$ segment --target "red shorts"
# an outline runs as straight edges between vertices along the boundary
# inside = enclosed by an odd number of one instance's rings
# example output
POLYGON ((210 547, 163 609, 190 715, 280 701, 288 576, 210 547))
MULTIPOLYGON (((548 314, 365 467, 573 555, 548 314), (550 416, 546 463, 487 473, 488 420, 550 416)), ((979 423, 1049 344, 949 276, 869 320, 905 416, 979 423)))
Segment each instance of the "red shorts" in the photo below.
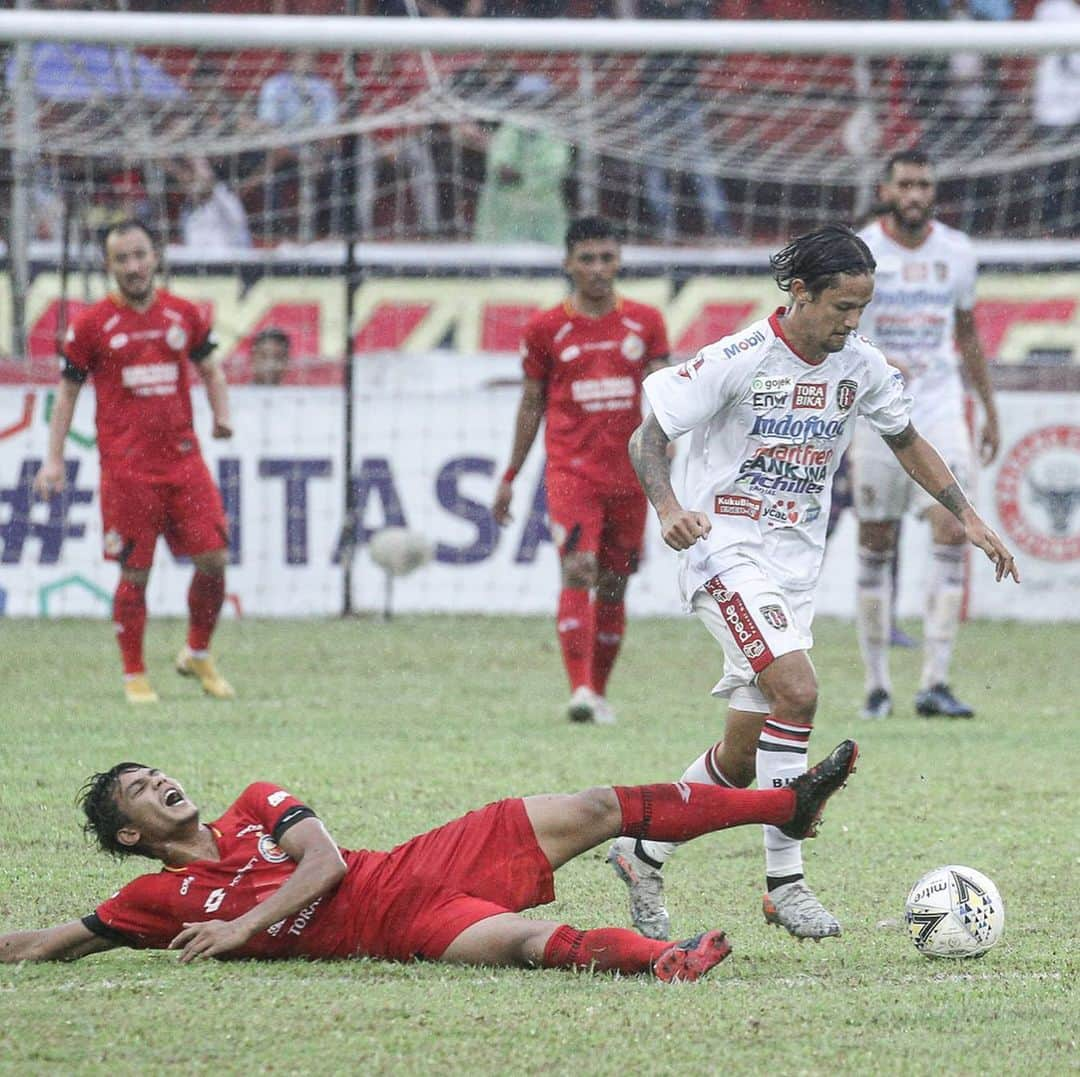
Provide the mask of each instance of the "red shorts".
POLYGON ((648 503, 641 490, 605 490, 586 478, 566 472, 556 472, 549 468, 546 476, 547 508, 553 538, 558 546, 560 557, 576 552, 595 553, 600 567, 620 576, 627 576, 636 572, 641 553, 648 503))
POLYGON ((163 534, 174 556, 191 556, 225 548, 228 543, 227 521, 219 491, 200 455, 194 454, 161 479, 127 476, 103 469, 100 483, 105 557, 131 569, 147 569, 151 567, 158 536, 163 534))
POLYGON ((350 903, 350 914, 357 917, 361 955, 404 961, 420 958, 437 960, 456 937, 473 924, 495 915, 518 911, 551 902, 555 898, 552 867, 538 844, 521 798, 498 801, 402 844, 386 854, 372 856, 347 881, 356 897, 350 903))

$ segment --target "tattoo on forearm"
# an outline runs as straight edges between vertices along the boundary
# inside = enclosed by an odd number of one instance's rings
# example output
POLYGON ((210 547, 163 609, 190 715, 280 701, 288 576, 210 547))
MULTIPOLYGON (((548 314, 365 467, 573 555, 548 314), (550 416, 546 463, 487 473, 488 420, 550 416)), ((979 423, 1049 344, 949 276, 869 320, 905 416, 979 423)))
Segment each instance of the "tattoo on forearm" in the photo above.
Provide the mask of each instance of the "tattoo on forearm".
POLYGON ((960 517, 962 512, 971 505, 959 485, 953 482, 940 491, 935 495, 936 499, 955 516, 960 517))
POLYGON ((883 435, 883 439, 888 446, 894 451, 906 448, 914 442, 917 436, 917 432, 913 424, 909 424, 905 429, 896 435, 883 435))
POLYGON ((670 462, 667 457, 668 438, 654 421, 646 421, 632 436, 629 445, 629 455, 643 489, 654 508, 673 494, 670 477, 670 462))

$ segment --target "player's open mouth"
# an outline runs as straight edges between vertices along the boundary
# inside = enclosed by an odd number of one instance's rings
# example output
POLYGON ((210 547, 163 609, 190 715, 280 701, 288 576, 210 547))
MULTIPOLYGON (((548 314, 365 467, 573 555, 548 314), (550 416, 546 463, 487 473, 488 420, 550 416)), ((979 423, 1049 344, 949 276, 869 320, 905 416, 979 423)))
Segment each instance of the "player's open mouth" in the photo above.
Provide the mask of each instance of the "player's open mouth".
POLYGON ((177 789, 170 789, 165 795, 163 802, 166 807, 171 807, 183 802, 185 798, 177 789))

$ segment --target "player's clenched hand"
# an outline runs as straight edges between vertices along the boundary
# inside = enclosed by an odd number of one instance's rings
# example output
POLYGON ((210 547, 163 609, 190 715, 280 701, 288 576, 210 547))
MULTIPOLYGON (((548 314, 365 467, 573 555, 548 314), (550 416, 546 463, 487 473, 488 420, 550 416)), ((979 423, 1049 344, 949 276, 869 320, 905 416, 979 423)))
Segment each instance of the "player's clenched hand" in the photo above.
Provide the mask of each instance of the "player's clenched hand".
POLYGON ((663 538, 666 544, 676 550, 686 550, 700 538, 707 536, 711 530, 711 521, 706 513, 689 511, 679 508, 668 513, 660 514, 660 521, 663 538))
POLYGON ((172 950, 181 949, 180 963, 188 963, 200 957, 211 957, 232 951, 247 942, 251 934, 235 921, 212 920, 198 923, 185 923, 181 932, 176 935, 169 945, 172 950))
POLYGON ((995 580, 999 581, 1011 575, 1015 582, 1020 583, 1020 573, 1013 556, 997 534, 980 517, 976 516, 965 524, 965 529, 968 540, 974 545, 982 550, 995 565, 995 580))
POLYGON ((65 468, 63 462, 54 462, 46 461, 38 471, 33 480, 33 487, 35 494, 39 497, 47 499, 54 494, 59 493, 64 489, 66 478, 65 468))
POLYGON ((509 511, 512 495, 512 485, 505 481, 501 481, 498 486, 492 508, 492 514, 497 524, 503 526, 513 519, 509 511))
POLYGON ((212 431, 212 437, 215 439, 230 439, 233 435, 233 430, 231 424, 221 421, 215 420, 212 431))
POLYGON ((988 465, 995 459, 998 453, 1000 444, 1000 433, 996 415, 986 417, 980 436, 980 460, 983 465, 988 465))

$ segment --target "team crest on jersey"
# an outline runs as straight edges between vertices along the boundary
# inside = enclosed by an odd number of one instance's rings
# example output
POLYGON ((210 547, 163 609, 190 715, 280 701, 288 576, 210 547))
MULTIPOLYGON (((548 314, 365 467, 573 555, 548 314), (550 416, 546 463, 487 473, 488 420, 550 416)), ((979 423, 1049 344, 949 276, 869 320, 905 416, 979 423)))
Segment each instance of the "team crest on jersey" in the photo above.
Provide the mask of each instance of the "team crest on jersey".
POLYGON ((760 612, 766 623, 776 630, 781 631, 786 630, 789 624, 784 609, 779 605, 772 604, 760 607, 760 612))
POLYGON ((856 398, 858 383, 851 379, 842 379, 837 386, 836 397, 837 405, 841 411, 848 411, 854 403, 856 398))
POLYGON ((641 360, 645 353, 645 344, 642 338, 635 333, 631 332, 622 341, 620 350, 623 357, 630 361, 636 362, 641 360))
POLYGON ((281 863, 288 859, 288 854, 283 851, 274 841, 271 836, 265 834, 259 838, 257 847, 260 856, 266 861, 270 863, 281 863))
POLYGON ((581 350, 579 346, 575 345, 571 345, 559 352, 559 358, 562 363, 570 362, 578 358, 581 354, 581 350))
POLYGON ((127 333, 118 333, 111 336, 108 342, 110 349, 118 350, 126 346, 129 340, 127 333))
POLYGON ((187 343, 188 338, 186 332, 181 325, 173 323, 166 332, 165 337, 166 344, 172 349, 176 351, 182 350, 187 343))
POLYGON ((942 261, 934 261, 934 270, 936 279, 939 283, 943 283, 948 280, 949 272, 949 268, 947 263, 942 261))

